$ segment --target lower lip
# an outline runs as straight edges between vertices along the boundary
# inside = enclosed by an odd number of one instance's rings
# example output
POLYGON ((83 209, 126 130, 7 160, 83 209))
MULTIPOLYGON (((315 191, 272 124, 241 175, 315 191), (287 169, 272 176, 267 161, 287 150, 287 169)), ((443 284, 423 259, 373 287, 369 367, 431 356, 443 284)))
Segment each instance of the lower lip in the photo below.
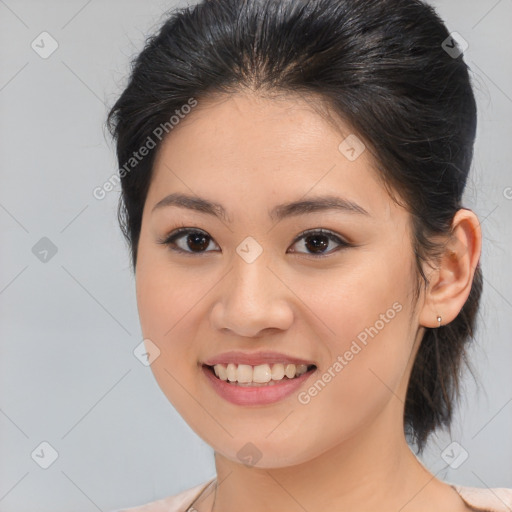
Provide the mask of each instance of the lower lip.
POLYGON ((296 392, 301 386, 316 370, 316 368, 310 370, 298 377, 291 379, 284 379, 275 384, 266 386, 240 386, 235 384, 231 384, 216 377, 212 370, 205 366, 202 366, 202 371, 216 392, 223 398, 229 402, 238 405, 264 405, 277 402, 296 392))

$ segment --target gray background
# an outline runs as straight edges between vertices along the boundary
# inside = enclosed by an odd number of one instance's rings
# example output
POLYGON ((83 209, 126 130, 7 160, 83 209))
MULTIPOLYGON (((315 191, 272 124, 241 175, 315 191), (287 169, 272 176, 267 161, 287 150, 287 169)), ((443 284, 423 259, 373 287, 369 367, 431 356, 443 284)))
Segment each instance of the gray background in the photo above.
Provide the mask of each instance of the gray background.
MULTIPOLYGON (((2 186, 0 190, 1 259, 0 272, 1 349, 0 366, 0 512, 103 511, 135 505, 178 492, 214 476, 213 452, 188 427, 160 391, 150 371, 132 353, 141 340, 129 256, 116 222, 117 188, 99 201, 91 193, 117 171, 113 148, 103 127, 106 113, 125 84, 130 58, 141 50, 145 36, 160 24, 164 12, 178 3, 158 1, 46 1, 0 0, 0 153, 2 186), (31 43, 42 31, 48 31, 60 46, 45 60, 31 48, 31 43), (41 261, 32 250, 46 236, 58 250, 41 261), (37 448, 45 440, 58 452, 58 459, 46 470, 36 464, 50 461, 48 448, 37 448)), ((512 275, 510 270, 512 201, 511 147, 512 117, 511 0, 454 0, 433 2, 452 31, 457 31, 470 43, 464 57, 471 67, 479 105, 479 128, 473 172, 465 200, 480 216, 484 235, 483 264, 485 287, 477 342, 472 353, 479 384, 465 378, 466 397, 456 417, 452 435, 443 434, 433 439, 422 461, 439 477, 453 483, 483 487, 512 487, 512 342, 512 275), (441 453, 454 440, 469 454, 457 470, 447 465, 441 453)))

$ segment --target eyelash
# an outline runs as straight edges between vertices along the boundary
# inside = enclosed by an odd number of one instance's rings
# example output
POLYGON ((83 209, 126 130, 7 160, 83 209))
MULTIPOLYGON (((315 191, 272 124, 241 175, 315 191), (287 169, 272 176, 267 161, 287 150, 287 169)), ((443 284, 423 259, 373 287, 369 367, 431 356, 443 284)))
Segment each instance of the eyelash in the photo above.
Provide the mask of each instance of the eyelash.
MULTIPOLYGON (((315 254, 311 253, 297 253, 315 259, 324 258, 344 248, 352 247, 353 245, 348 242, 329 230, 321 229, 312 229, 301 232, 291 244, 294 245, 306 236, 315 235, 321 235, 326 236, 329 240, 339 244, 339 248, 330 251, 326 253, 315 254)), ((206 251, 196 252, 183 250, 175 245, 175 241, 184 236, 185 235, 196 233, 203 234, 212 241, 214 240, 205 232, 196 228, 190 228, 182 227, 175 230, 163 239, 158 239, 156 243, 169 246, 169 249, 176 252, 192 256, 199 256, 212 251, 206 251)))

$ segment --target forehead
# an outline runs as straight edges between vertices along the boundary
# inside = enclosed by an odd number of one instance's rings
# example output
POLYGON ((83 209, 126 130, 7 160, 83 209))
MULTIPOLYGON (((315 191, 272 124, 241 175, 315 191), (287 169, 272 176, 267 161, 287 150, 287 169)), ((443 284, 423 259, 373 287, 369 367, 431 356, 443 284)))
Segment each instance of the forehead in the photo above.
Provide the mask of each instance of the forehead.
POLYGON ((220 203, 224 197, 228 203, 230 194, 248 194, 268 204, 269 198, 294 199, 309 194, 340 193, 381 215, 390 215, 390 199, 379 178, 369 151, 365 150, 355 159, 349 159, 343 151, 347 137, 352 141, 355 136, 347 125, 337 118, 326 118, 324 106, 299 96, 266 97, 246 92, 232 95, 214 97, 199 101, 197 106, 176 125, 162 143, 155 160, 153 178, 147 200, 155 202, 165 194, 177 190, 197 193, 202 196, 214 196, 220 203))
POLYGON ((330 113, 322 101, 315 97, 304 97, 297 94, 291 95, 274 95, 239 92, 231 95, 216 95, 199 100, 197 106, 181 120, 164 142, 165 146, 176 146, 184 141, 189 145, 191 137, 199 137, 201 146, 206 150, 213 148, 219 152, 229 150, 233 153, 243 153, 250 157, 257 153, 263 157, 269 153, 274 157, 284 151, 289 159, 296 154, 298 158, 309 150, 313 151, 321 145, 336 148, 340 140, 350 134, 350 130, 341 122, 330 122, 319 112, 330 113))

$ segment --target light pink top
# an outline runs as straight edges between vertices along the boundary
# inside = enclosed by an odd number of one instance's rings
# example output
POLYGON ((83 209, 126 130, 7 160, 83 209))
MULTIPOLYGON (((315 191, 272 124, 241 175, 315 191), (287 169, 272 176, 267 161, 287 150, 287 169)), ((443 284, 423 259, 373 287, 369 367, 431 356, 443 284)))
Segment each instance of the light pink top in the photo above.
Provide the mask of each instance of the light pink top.
MULTIPOLYGON (((504 488, 478 488, 452 485, 466 503, 471 507, 478 511, 493 512, 512 512, 512 489, 504 488)), ((208 481, 177 494, 163 499, 151 502, 141 506, 118 510, 112 512, 187 512, 191 505, 203 490, 216 479, 213 478, 208 481)))

